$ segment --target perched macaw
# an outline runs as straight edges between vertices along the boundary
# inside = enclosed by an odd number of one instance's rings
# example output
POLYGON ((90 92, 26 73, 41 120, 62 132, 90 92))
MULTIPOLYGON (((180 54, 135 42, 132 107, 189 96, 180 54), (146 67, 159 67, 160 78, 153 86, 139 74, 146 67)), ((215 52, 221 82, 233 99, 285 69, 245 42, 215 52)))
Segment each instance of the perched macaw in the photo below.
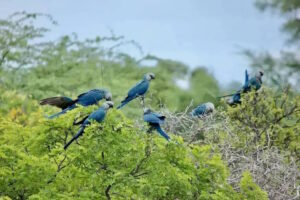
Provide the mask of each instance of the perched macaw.
POLYGON ((200 117, 210 113, 214 111, 215 108, 213 103, 209 102, 202 104, 198 106, 190 112, 190 115, 194 117, 200 117))
POLYGON ((244 92, 249 92, 253 87, 255 90, 259 90, 261 88, 262 82, 262 76, 265 74, 261 71, 258 71, 255 76, 256 77, 253 77, 249 80, 247 85, 244 89, 244 92))
POLYGON ((73 137, 64 147, 65 150, 77 139, 83 134, 86 127, 86 126, 90 124, 92 120, 94 120, 100 123, 101 122, 105 119, 106 114, 109 109, 113 107, 114 103, 112 101, 108 101, 104 103, 103 104, 100 108, 93 112, 89 115, 79 122, 73 124, 76 125, 81 124, 80 130, 79 130, 77 134, 73 136, 73 137))
POLYGON ((168 140, 169 142, 170 138, 162 129, 160 125, 163 123, 164 123, 166 117, 157 113, 152 112, 149 108, 145 108, 144 111, 144 121, 148 123, 149 124, 151 128, 155 129, 159 134, 167 140, 168 140))
POLYGON ((239 104, 241 103, 241 93, 246 93, 250 91, 253 87, 255 90, 259 90, 261 87, 262 83, 262 79, 263 73, 262 71, 258 71, 254 77, 253 77, 249 80, 247 71, 246 69, 245 82, 242 88, 236 92, 228 102, 230 105, 239 104))
POLYGON ((112 97, 112 95, 109 91, 102 89, 94 89, 84 93, 80 94, 75 100, 70 99, 72 98, 66 97, 52 97, 40 100, 40 105, 48 105, 55 106, 62 109, 62 111, 53 115, 48 117, 49 118, 51 119, 60 116, 60 115, 65 113, 70 110, 76 108, 76 104, 82 105, 83 106, 87 106, 91 105, 96 104, 102 99, 106 99, 106 101, 111 101, 112 97))
POLYGON ((144 105, 144 96, 145 94, 148 90, 150 85, 150 81, 154 79, 155 79, 155 75, 152 73, 147 73, 146 75, 145 73, 143 80, 142 80, 138 83, 132 88, 129 91, 126 98, 120 103, 122 104, 118 106, 117 109, 119 109, 121 108, 134 99, 138 97, 141 97, 144 105))

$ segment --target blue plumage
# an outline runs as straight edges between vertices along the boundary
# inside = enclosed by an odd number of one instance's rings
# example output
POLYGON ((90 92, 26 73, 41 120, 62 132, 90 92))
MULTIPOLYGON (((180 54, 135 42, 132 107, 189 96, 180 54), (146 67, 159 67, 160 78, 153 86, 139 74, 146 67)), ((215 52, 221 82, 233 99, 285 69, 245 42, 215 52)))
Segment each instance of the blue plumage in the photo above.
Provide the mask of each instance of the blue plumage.
POLYGON ((152 112, 150 109, 146 108, 144 111, 144 121, 148 123, 151 127, 152 128, 153 128, 163 137, 167 140, 169 141, 170 139, 170 137, 162 130, 160 126, 165 120, 165 116, 161 115, 157 113, 152 112))
POLYGON ((253 87, 255 90, 259 90, 260 89, 262 84, 262 80, 263 72, 259 71, 256 75, 249 80, 249 76, 246 69, 245 76, 245 82, 242 88, 235 93, 233 94, 232 98, 231 98, 228 103, 231 105, 238 104, 242 103, 241 102, 241 93, 246 93, 250 91, 253 87))
POLYGON ((208 102, 203 104, 202 104, 197 107, 190 112, 190 115, 194 117, 200 117, 210 113, 214 111, 214 104, 210 102, 208 102))
POLYGON ((41 100, 40 103, 42 105, 49 105, 58 107, 62 109, 62 111, 53 115, 48 117, 49 118, 51 119, 60 116, 60 115, 65 113, 70 110, 76 108, 76 104, 82 105, 83 106, 87 106, 96 104, 103 99, 105 99, 109 102, 112 98, 112 96, 110 92, 106 90, 102 89, 94 89, 84 93, 80 94, 77 98, 78 99, 73 100, 68 97, 52 97, 41 100))
POLYGON ((47 119, 53 119, 61 115, 66 113, 66 112, 74 109, 75 107, 76 109, 76 105, 74 104, 72 105, 71 105, 68 107, 64 109, 60 112, 57 113, 47 117, 49 118, 47 119))
POLYGON ((145 74, 143 80, 141 81, 132 88, 129 91, 126 98, 125 98, 117 108, 118 109, 122 108, 124 106, 134 99, 138 97, 140 97, 144 98, 144 96, 148 90, 150 85, 150 81, 154 79, 155 79, 155 75, 152 73, 147 73, 149 74, 145 74))
POLYGON ((107 110, 113 107, 113 102, 109 101, 107 102, 106 102, 97 110, 90 114, 90 115, 80 122, 76 124, 81 124, 80 130, 78 131, 76 135, 73 136, 73 137, 64 147, 65 150, 77 139, 83 134, 86 127, 86 126, 90 124, 92 120, 94 120, 100 123, 101 122, 105 119, 106 114, 107 110))

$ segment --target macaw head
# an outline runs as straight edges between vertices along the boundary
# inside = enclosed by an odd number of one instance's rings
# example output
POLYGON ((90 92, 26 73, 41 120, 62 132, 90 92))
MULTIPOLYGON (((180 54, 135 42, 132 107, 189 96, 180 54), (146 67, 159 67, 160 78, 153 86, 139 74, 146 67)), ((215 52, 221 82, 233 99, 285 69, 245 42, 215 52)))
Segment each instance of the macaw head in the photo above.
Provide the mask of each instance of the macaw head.
POLYGON ((261 84, 262 82, 262 76, 264 75, 263 71, 259 71, 256 73, 256 77, 260 82, 261 84))
POLYGON ((260 78, 264 75, 263 71, 259 71, 256 73, 256 77, 260 78))
POLYGON ((155 74, 153 73, 148 73, 144 75, 144 78, 149 81, 153 80, 154 78, 155 80, 155 74))
POLYGON ((215 107, 213 103, 209 102, 207 102, 206 104, 205 102, 206 109, 206 113, 209 113, 214 111, 215 109, 215 107))
POLYGON ((151 113, 151 109, 149 108, 144 108, 144 114, 148 114, 151 113))
POLYGON ((105 93, 105 97, 106 101, 111 101, 112 100, 112 96, 111 92, 107 91, 105 93))
POLYGON ((105 101, 107 102, 103 103, 102 107, 106 110, 107 110, 114 107, 114 103, 111 101, 105 101))

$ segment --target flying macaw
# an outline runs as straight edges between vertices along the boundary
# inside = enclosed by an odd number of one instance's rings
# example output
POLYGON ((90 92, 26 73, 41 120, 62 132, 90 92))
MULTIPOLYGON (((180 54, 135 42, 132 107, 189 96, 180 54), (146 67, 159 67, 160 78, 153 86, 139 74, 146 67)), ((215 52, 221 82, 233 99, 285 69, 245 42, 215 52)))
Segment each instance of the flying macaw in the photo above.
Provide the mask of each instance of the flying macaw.
POLYGON ((138 83, 132 88, 129 91, 126 98, 125 98, 117 108, 118 109, 122 108, 124 106, 134 99, 138 97, 141 97, 144 105, 144 96, 145 94, 148 90, 150 85, 150 81, 154 79, 155 79, 155 74, 151 73, 148 73, 144 75, 143 80, 142 80, 138 83))
POLYGON ((91 120, 94 120, 100 123, 101 122, 105 119, 106 114, 109 109, 113 107, 114 103, 112 101, 108 101, 104 103, 103 104, 100 108, 93 112, 89 115, 79 122, 73 124, 76 125, 81 124, 80 130, 79 130, 77 134, 73 136, 73 137, 64 147, 65 150, 77 139, 83 134, 86 127, 88 125, 91 123, 91 120))
POLYGON ((213 103, 209 102, 202 104, 197 107, 190 112, 190 115, 194 117, 200 117, 210 113, 214 111, 215 108, 213 103))
POLYGON ((107 102, 108 101, 111 101, 112 97, 112 95, 109 91, 102 89, 93 89, 89 91, 81 94, 74 100, 68 97, 52 97, 40 100, 40 105, 48 105, 55 106, 62 109, 62 111, 53 115, 48 117, 48 118, 52 119, 61 115, 72 109, 76 108, 76 104, 82 105, 83 106, 87 106, 96 104, 101 100, 105 98, 107 102))
POLYGON ((166 117, 157 113, 152 112, 149 108, 145 108, 144 111, 144 121, 148 123, 152 129, 154 129, 163 137, 167 140, 169 141, 170 139, 170 137, 162 130, 160 125, 163 123, 164 123, 166 117))
POLYGON ((250 91, 253 87, 255 90, 259 90, 261 87, 262 83, 262 79, 263 73, 262 71, 258 71, 255 75, 254 77, 253 77, 249 80, 247 72, 247 70, 246 69, 246 74, 245 83, 241 89, 235 93, 232 97, 228 102, 230 105, 239 104, 241 103, 241 93, 246 93, 250 91))

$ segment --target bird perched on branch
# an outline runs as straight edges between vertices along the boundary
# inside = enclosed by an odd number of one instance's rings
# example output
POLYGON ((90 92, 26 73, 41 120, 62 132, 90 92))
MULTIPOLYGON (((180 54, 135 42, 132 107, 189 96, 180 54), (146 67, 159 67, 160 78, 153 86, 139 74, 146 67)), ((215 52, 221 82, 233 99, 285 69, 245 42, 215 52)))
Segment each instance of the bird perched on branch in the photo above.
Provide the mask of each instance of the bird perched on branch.
POLYGON ((231 97, 228 102, 231 105, 240 104, 241 102, 241 94, 249 92, 253 87, 255 90, 259 90, 261 88, 262 82, 262 76, 264 75, 262 71, 259 71, 255 74, 256 75, 249 80, 249 76, 247 70, 245 72, 245 80, 244 84, 241 89, 236 92, 236 93, 219 97, 220 98, 227 97, 231 96, 231 97))
POLYGON ((100 123, 101 122, 105 119, 106 114, 109 109, 113 107, 114 103, 112 101, 108 101, 104 103, 103 104, 99 109, 98 109, 86 117, 84 118, 80 121, 76 123, 74 123, 74 125, 78 125, 81 124, 80 130, 79 130, 77 134, 73 136, 73 137, 64 147, 65 150, 76 140, 83 134, 86 127, 86 126, 90 124, 92 120, 94 120, 100 123))
POLYGON ((151 109, 147 108, 145 108, 144 111, 144 121, 148 123, 149 124, 151 129, 155 129, 159 134, 167 140, 168 140, 169 142, 170 138, 162 129, 160 125, 164 123, 166 117, 157 113, 152 112, 151 109))
POLYGON ((256 76, 252 77, 249 81, 247 71, 246 69, 246 74, 245 83, 241 89, 235 93, 232 97, 228 102, 231 105, 240 104, 241 102, 241 95, 242 93, 246 93, 250 91, 252 90, 250 89, 255 89, 256 91, 260 89, 262 84, 262 79, 263 73, 262 71, 258 71, 255 75, 256 76))
POLYGON ((126 98, 125 98, 117 108, 118 109, 122 108, 124 106, 134 99, 138 97, 141 97, 143 106, 144 108, 144 96, 148 90, 150 85, 151 80, 155 79, 155 74, 151 73, 148 73, 144 75, 143 80, 142 80, 138 83, 132 88, 129 91, 126 98))
POLYGON ((215 107, 213 103, 209 102, 202 104, 198 106, 190 112, 190 115, 194 117, 200 117, 208 114, 213 112, 215 109, 215 107))
POLYGON ((53 115, 48 117, 49 118, 51 119, 60 116, 60 115, 65 113, 70 110, 76 108, 76 104, 82 105, 83 106, 87 106, 96 104, 103 99, 106 99, 106 101, 111 101, 112 99, 112 95, 109 91, 102 89, 94 89, 84 93, 80 94, 75 100, 70 99, 72 98, 66 97, 52 97, 40 100, 40 105, 48 105, 55 106, 62 109, 62 111, 53 115))

